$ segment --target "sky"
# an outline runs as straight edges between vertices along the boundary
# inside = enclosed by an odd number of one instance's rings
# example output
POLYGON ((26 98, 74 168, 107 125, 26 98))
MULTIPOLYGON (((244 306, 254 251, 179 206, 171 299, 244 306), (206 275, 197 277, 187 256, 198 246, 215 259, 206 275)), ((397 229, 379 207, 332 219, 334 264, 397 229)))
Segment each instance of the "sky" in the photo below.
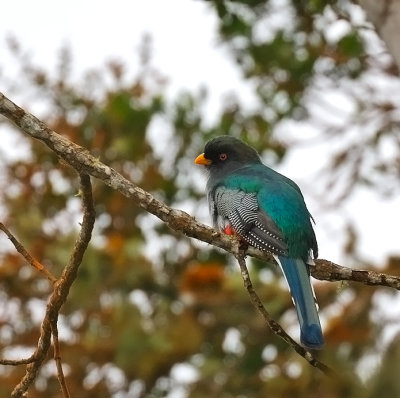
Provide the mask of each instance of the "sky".
MULTIPOLYGON (((183 90, 195 91, 204 86, 208 86, 209 96, 206 111, 211 120, 218 111, 224 98, 233 91, 239 94, 241 101, 250 106, 254 100, 250 85, 242 80, 240 70, 236 67, 227 50, 218 40, 216 33, 217 21, 213 11, 206 2, 181 0, 112 1, 64 0, 53 1, 49 0, 14 0, 7 3, 0 16, 0 64, 2 75, 17 80, 13 63, 5 47, 5 37, 14 36, 28 52, 34 64, 42 65, 51 71, 57 64, 59 49, 66 44, 72 49, 74 72, 78 80, 88 69, 96 68, 113 59, 124 59, 134 73, 137 63, 137 48, 144 34, 151 34, 153 46, 153 64, 169 79, 168 94, 172 96, 183 90)), ((399 199, 395 198, 385 200, 366 190, 358 189, 353 198, 336 211, 328 211, 314 200, 310 192, 315 181, 309 181, 327 157, 328 147, 315 145, 311 148, 302 146, 291 151, 279 170, 297 182, 303 190, 310 209, 317 221, 316 231, 319 239, 320 257, 347 265, 340 249, 343 242, 343 226, 346 219, 353 219, 361 234, 360 254, 381 265, 387 256, 398 251, 398 236, 396 227, 400 222, 398 209, 399 199)), ((11 98, 15 100, 32 111, 25 98, 11 98)))
POLYGON ((1 65, 5 64, 4 36, 14 35, 30 53, 32 60, 37 64, 47 66, 49 70, 55 69, 58 59, 57 55, 61 46, 66 44, 72 47, 74 70, 78 77, 83 71, 101 66, 107 61, 115 59, 123 59, 134 70, 137 66, 137 49, 144 34, 150 34, 153 39, 153 63, 171 81, 168 86, 169 94, 172 95, 182 90, 195 90, 204 85, 215 87, 211 92, 212 105, 218 106, 220 102, 219 95, 230 90, 232 86, 240 87, 242 96, 249 97, 250 91, 246 85, 241 83, 240 72, 228 58, 226 49, 218 45, 216 34, 217 20, 209 5, 204 2, 179 0, 163 1, 148 0, 144 2, 117 0, 110 2, 102 0, 96 2, 85 0, 60 1, 42 0, 32 2, 28 0, 17 0, 10 3, 0 17, 0 43, 1 65), (180 57, 183 52, 185 57, 180 57))

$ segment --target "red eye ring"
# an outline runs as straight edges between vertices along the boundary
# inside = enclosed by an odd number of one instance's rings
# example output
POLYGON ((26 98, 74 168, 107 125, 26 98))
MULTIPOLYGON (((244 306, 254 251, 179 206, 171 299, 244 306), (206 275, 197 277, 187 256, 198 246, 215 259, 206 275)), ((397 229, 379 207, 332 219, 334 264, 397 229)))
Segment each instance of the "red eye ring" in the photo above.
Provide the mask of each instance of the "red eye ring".
POLYGON ((225 161, 227 159, 227 155, 226 153, 222 153, 219 155, 219 159, 222 161, 225 161))

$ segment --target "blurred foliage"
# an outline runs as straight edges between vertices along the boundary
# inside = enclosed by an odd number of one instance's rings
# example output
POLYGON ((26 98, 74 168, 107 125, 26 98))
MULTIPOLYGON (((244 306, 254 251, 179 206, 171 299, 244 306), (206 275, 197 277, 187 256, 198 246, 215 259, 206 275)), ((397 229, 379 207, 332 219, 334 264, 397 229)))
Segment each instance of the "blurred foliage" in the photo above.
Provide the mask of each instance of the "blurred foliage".
MULTIPOLYGON (((272 126, 286 128, 281 121, 287 119, 307 122, 309 132, 312 125, 323 139, 307 143, 314 146, 324 142, 332 154, 326 161, 325 173, 316 176, 321 182, 320 195, 323 200, 335 206, 351 194, 356 186, 365 185, 386 197, 398 193, 398 181, 400 174, 400 153, 398 149, 400 141, 400 120, 399 115, 400 97, 396 94, 400 87, 397 68, 371 26, 366 21, 362 9, 357 5, 347 1, 302 1, 282 0, 226 1, 213 0, 213 4, 220 19, 219 31, 222 42, 228 46, 246 78, 253 82, 261 104, 260 112, 272 126), (324 195, 329 190, 330 196, 324 195)), ((307 142, 307 138, 301 136, 302 129, 291 141, 291 145, 307 142)))
MULTIPOLYGON (((330 380, 311 367, 268 330, 252 306, 232 259, 219 251, 177 235, 115 191, 94 181, 97 222, 92 242, 60 317, 61 350, 68 385, 74 397, 161 397, 181 391, 188 397, 364 397, 397 396, 400 386, 392 364, 398 356, 398 337, 393 340, 379 363, 382 333, 391 320, 374 320, 375 295, 386 290, 355 284, 317 283, 316 291, 325 325, 326 346, 317 357, 342 374, 338 380, 330 380), (374 375, 363 373, 363 363, 370 357, 376 362, 374 375)), ((362 83, 368 73, 393 73, 389 63, 374 65, 362 28, 353 22, 359 10, 353 4, 340 1, 255 1, 209 2, 218 15, 220 40, 227 44, 247 79, 254 81, 261 106, 255 111, 244 110, 239 101, 229 100, 214 125, 205 124, 201 110, 208 92, 184 93, 173 99, 165 96, 167 79, 151 65, 151 43, 146 36, 139 51, 140 68, 132 79, 122 61, 110 62, 105 68, 89 72, 78 84, 71 79, 72 58, 69 49, 61 50, 59 67, 53 74, 31 63, 18 42, 10 39, 9 47, 20 69, 21 82, 13 82, 10 91, 23 94, 26 101, 38 98, 45 109, 42 117, 52 128, 96 154, 100 159, 172 206, 188 208, 194 215, 205 215, 204 188, 197 181, 201 175, 192 162, 206 140, 220 132, 239 136, 278 162, 290 148, 270 136, 273 128, 286 118, 313 120, 308 100, 324 87, 326 91, 353 87, 353 83, 373 91, 372 85, 362 83), (348 27, 336 40, 328 39, 327 29, 339 21, 348 27)), ((1 204, 5 222, 35 257, 58 276, 65 265, 79 226, 80 212, 76 174, 44 146, 18 135, 18 145, 30 148, 26 156, 2 162, 1 204)), ((51 287, 12 250, 1 251, 0 276, 0 338, 2 357, 20 356, 36 344, 41 316, 51 287)), ((372 107, 382 115, 380 126, 336 153, 328 170, 333 177, 344 168, 350 168, 348 187, 356 182, 374 184, 361 165, 364 152, 378 149, 384 137, 398 140, 395 98, 366 102, 361 88, 350 97, 359 106, 351 122, 361 126, 372 107)), ((269 311, 296 337, 297 323, 288 292, 276 267, 254 261, 251 268, 253 282, 269 311)), ((53 360, 49 357, 28 397, 60 397, 53 360)), ((0 372, 0 396, 8 396, 25 371, 22 367, 1 367, 0 372)), ((399 171, 398 163, 386 159, 386 167, 377 157, 373 167, 388 180, 399 171)), ((398 275, 398 260, 394 256, 382 271, 398 275)), ((340 128, 325 125, 330 136, 338 136, 340 128)), ((357 241, 355 236, 346 249, 352 253, 357 241)))

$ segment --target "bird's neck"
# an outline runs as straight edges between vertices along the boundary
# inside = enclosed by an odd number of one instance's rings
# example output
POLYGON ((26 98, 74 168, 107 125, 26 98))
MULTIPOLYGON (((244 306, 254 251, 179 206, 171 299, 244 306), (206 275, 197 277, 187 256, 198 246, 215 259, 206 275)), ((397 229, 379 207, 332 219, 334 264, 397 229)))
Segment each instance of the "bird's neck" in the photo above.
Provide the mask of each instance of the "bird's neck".
POLYGON ((210 167, 209 171, 209 176, 207 186, 210 190, 218 185, 227 177, 242 169, 243 169, 259 164, 259 163, 250 164, 248 163, 244 164, 243 162, 231 162, 224 165, 217 167, 210 167))

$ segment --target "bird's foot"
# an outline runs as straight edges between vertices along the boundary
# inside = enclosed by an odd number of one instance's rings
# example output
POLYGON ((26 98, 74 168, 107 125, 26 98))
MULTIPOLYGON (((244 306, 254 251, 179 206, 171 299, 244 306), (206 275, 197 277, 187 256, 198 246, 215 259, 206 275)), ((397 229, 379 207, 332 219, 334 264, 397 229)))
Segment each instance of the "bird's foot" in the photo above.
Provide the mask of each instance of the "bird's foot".
POLYGON ((239 238, 239 250, 243 252, 243 254, 244 252, 245 254, 249 247, 249 244, 245 241, 243 239, 239 238))

